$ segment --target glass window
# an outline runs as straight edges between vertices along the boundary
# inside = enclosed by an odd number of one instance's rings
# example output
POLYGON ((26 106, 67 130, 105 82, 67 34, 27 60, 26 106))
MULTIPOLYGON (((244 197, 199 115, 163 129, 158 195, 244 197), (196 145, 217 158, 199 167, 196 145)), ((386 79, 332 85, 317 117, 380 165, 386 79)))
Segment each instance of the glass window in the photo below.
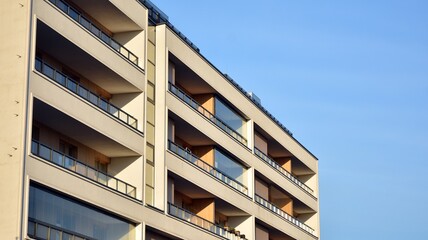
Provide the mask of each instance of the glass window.
MULTIPOLYGON (((29 209, 29 218, 33 221, 53 226, 58 230, 74 232, 84 235, 88 237, 102 240, 133 239, 135 237, 133 233, 134 225, 129 223, 122 219, 80 202, 53 191, 47 189, 37 184, 30 184, 29 209)), ((38 229, 44 227, 38 224, 37 236, 46 239, 43 235, 47 235, 47 229, 38 229)), ((30 227, 29 234, 33 231, 30 227)))
POLYGON ((215 168, 219 169, 219 170, 235 180, 236 180, 241 183, 244 181, 243 177, 245 168, 240 164, 235 161, 224 153, 217 149, 215 149, 215 168))
POLYGON ((216 97, 215 100, 215 115, 235 131, 244 136, 246 135, 246 122, 244 118, 243 118, 224 103, 216 97))

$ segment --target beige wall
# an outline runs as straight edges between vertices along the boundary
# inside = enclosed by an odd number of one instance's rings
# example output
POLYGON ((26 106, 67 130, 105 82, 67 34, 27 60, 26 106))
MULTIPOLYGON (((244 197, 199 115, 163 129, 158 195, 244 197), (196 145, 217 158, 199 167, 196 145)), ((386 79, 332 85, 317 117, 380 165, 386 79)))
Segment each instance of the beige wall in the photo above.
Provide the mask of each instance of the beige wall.
MULTIPOLYGON (((145 43, 145 31, 132 31, 128 32, 115 33, 112 38, 115 40, 125 47, 131 52, 138 57, 138 66, 142 68, 143 69, 145 69, 145 45, 141 43, 145 43)), ((143 81, 145 79, 143 78, 139 80, 143 81)))
POLYGON ((145 93, 125 93, 123 94, 116 94, 112 95, 111 102, 112 104, 116 106, 138 120, 138 124, 137 129, 141 131, 144 131, 144 107, 142 107, 141 103, 144 102, 145 97, 145 93))
POLYGON ((143 198, 143 167, 144 163, 143 161, 143 157, 116 157, 111 159, 111 163, 108 167, 108 174, 109 174, 123 181, 136 187, 136 195, 137 199, 142 200, 143 198))
POLYGON ((255 222, 255 218, 252 216, 235 216, 233 217, 228 217, 228 222, 229 226, 230 226, 238 230, 239 230, 241 235, 245 235, 245 238, 249 240, 253 240, 255 236, 254 229, 255 222))
POLYGON ((28 55, 30 43, 29 37, 31 33, 30 16, 31 6, 30 1, 22 1, 4 0, 0 2, 0 64, 1 68, 0 75, 0 104, 1 108, 0 127, 0 211, 0 228, 2 238, 7 239, 11 239, 20 238, 20 230, 22 195, 25 144, 24 142, 26 134, 25 127, 27 115, 27 100, 26 96, 27 90, 27 74, 29 57, 28 55))

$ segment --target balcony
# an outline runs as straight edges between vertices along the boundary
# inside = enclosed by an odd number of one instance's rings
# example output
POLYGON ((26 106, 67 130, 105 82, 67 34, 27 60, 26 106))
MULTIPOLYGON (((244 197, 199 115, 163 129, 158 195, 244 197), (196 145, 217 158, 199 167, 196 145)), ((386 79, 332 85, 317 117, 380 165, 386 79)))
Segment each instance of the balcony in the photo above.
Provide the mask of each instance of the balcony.
POLYGON ((317 239, 315 235, 315 231, 313 229, 306 225, 302 223, 285 212, 278 207, 267 200, 256 194, 255 195, 255 202, 261 206, 267 209, 271 212, 275 214, 285 220, 289 222, 293 225, 297 227, 311 235, 313 237, 317 239))
POLYGON ((219 180, 223 183, 233 188, 243 194, 248 196, 248 191, 247 187, 230 177, 223 173, 219 170, 211 166, 210 165, 182 147, 170 141, 168 143, 168 149, 179 156, 183 159, 197 167, 203 171, 209 174, 213 177, 219 180))
POLYGON ((106 187, 113 190, 132 198, 136 199, 136 187, 129 184, 105 173, 99 171, 70 156, 68 156, 45 145, 40 143, 36 140, 32 140, 31 147, 31 153, 36 156, 48 161, 62 168, 77 174, 106 187))
POLYGON ((76 233, 69 231, 53 225, 41 222, 31 218, 29 218, 28 225, 28 236, 35 239, 48 240, 58 239, 89 240, 94 240, 96 239, 92 238, 76 233))
POLYGON ((254 151, 255 155, 261 159, 267 164, 273 168, 277 171, 282 175, 284 176, 293 183, 315 198, 314 191, 303 183, 301 182, 289 172, 283 168, 277 163, 272 159, 266 155, 261 151, 258 148, 254 147, 254 151))
POLYGON ((246 240, 246 238, 241 235, 237 234, 233 233, 235 232, 228 231, 224 228, 213 223, 203 218, 202 218, 191 212, 174 205, 173 204, 168 202, 168 214, 175 217, 190 223, 194 225, 204 229, 217 235, 230 240, 246 240))
POLYGON ((104 112, 123 123, 138 131, 138 123, 136 118, 123 111, 106 100, 92 92, 72 79, 66 75, 58 71, 54 68, 45 63, 40 59, 36 57, 35 64, 35 69, 42 74, 48 78, 64 87, 69 90, 76 95, 82 98, 93 105, 100 109, 104 112))
POLYGON ((247 141, 244 137, 234 130, 221 120, 215 116, 209 111, 202 106, 195 100, 188 95, 182 90, 173 85, 174 84, 169 83, 169 90, 173 95, 177 97, 181 100, 186 104, 198 112, 205 118, 213 123, 227 134, 238 141, 239 142, 246 147, 247 145, 247 141))
POLYGON ((124 57, 137 67, 139 67, 138 62, 139 61, 138 57, 125 47, 113 39, 107 34, 94 24, 86 17, 82 15, 82 13, 72 7, 67 3, 61 0, 49 0, 51 3, 81 26, 87 30, 96 37, 103 42, 114 51, 118 53, 124 57))

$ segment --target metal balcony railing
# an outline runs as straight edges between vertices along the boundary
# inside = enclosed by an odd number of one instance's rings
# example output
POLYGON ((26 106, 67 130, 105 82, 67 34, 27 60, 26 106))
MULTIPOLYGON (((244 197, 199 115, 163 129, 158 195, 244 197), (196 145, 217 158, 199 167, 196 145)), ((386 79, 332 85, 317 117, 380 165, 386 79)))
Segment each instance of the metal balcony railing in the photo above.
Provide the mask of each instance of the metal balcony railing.
POLYGON ((65 169, 75 173, 88 179, 133 198, 136 198, 136 187, 116 178, 91 167, 72 157, 64 154, 36 141, 37 140, 32 140, 31 149, 31 153, 35 155, 65 169))
POLYGON ((138 67, 138 57, 125 47, 113 39, 108 35, 102 31, 99 27, 95 26, 89 19, 84 16, 77 10, 72 7, 64 1, 60 0, 48 0, 53 4, 59 9, 75 21, 94 35, 103 42, 105 43, 112 49, 119 53, 126 58, 131 62, 138 67))
POLYGON ((234 232, 229 231, 224 228, 213 223, 205 219, 200 217, 189 211, 174 205, 172 203, 168 202, 168 214, 190 223, 204 229, 217 235, 225 238, 231 240, 246 240, 246 238, 242 235, 235 234, 234 232))
POLYGON ((229 135, 237 140, 242 144, 247 147, 247 141, 244 137, 234 130, 221 120, 214 115, 209 111, 202 106, 195 100, 193 99, 189 96, 182 90, 173 85, 174 84, 169 83, 169 91, 172 93, 192 108, 199 112, 200 114, 213 123, 229 135))
POLYGON ((80 97, 84 99, 90 103, 96 106, 105 112, 136 130, 139 131, 137 128, 138 122, 136 118, 118 108, 105 99, 92 92, 69 77, 49 65, 45 63, 40 59, 36 57, 35 64, 35 69, 42 74, 52 80, 61 85, 80 97))
POLYGON ((303 230, 308 233, 312 236, 316 238, 314 230, 305 224, 300 222, 300 221, 291 216, 275 205, 267 200, 256 194, 255 195, 255 202, 284 219, 289 222, 293 225, 303 230))
POLYGON ((174 143, 168 140, 168 149, 178 155, 185 160, 190 163, 196 166, 227 185, 233 188, 246 195, 248 195, 248 190, 246 186, 230 177, 224 173, 205 162, 195 155, 189 151, 174 143))
POLYGON ((76 233, 60 228, 60 227, 49 224, 30 218, 29 217, 28 224, 28 230, 27 235, 33 239, 44 240, 60 240, 58 239, 67 240, 97 240, 92 238, 76 233))
POLYGON ((314 191, 306 185, 300 181, 294 176, 289 172, 283 168, 275 161, 266 155, 254 146, 254 152, 256 156, 257 156, 261 159, 266 163, 276 170, 281 174, 287 178, 293 183, 308 193, 313 197, 315 197, 314 195, 314 191))

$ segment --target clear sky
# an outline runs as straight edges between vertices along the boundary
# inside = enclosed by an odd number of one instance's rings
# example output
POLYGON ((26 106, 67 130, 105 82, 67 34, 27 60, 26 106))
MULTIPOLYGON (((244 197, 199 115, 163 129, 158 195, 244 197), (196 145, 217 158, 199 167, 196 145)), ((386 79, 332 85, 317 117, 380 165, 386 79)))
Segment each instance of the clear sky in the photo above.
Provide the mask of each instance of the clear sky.
POLYGON ((174 1, 168 0, 151 0, 170 17, 170 21, 201 49, 201 53, 222 71, 227 73, 245 89, 254 92, 262 99, 262 104, 293 132, 295 137, 319 158, 321 218, 321 240, 380 240, 427 239, 428 219, 428 0, 326 0, 309 1, 301 0, 266 0, 262 1, 226 0, 209 1, 193 0, 174 1))

